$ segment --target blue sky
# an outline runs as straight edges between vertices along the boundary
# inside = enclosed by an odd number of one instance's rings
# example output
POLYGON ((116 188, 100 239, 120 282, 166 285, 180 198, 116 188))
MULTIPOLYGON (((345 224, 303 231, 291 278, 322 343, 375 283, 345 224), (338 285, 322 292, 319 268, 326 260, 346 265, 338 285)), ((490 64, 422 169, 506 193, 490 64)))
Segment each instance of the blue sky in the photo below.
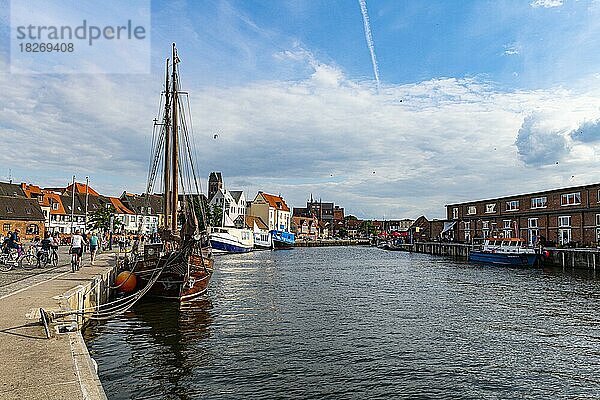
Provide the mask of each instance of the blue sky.
MULTIPOLYGON (((366 0, 380 78, 379 92, 376 87, 358 0, 264 1, 176 1, 151 3, 151 74, 13 75, 9 67, 9 2, 1 0, 0 43, 0 133, 4 143, 0 158, 0 178, 5 178, 10 167, 14 179, 46 185, 64 184, 74 172, 81 177, 89 174, 95 188, 108 194, 144 190, 151 130, 162 82, 164 59, 169 56, 170 42, 177 42, 182 61, 181 70, 184 88, 191 93, 197 150, 203 179, 212 170, 222 170, 229 188, 247 190, 250 197, 260 190, 283 194, 291 205, 300 206, 311 195, 336 202, 358 216, 376 218, 443 216, 445 203, 598 181, 600 133, 600 2, 591 0, 465 1, 428 1, 366 0)), ((101 8, 102 17, 111 19, 111 7, 101 8)))

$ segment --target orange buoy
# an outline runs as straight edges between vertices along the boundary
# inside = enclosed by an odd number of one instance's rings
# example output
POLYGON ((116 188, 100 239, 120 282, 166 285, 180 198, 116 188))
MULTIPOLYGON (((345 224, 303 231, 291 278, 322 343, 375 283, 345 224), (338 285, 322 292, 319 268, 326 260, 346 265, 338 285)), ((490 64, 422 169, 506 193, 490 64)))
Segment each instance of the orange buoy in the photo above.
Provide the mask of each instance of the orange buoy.
POLYGON ((126 293, 134 291, 136 287, 137 282, 135 274, 131 272, 127 271, 123 271, 116 276, 115 282, 115 286, 122 292, 126 292, 126 293))

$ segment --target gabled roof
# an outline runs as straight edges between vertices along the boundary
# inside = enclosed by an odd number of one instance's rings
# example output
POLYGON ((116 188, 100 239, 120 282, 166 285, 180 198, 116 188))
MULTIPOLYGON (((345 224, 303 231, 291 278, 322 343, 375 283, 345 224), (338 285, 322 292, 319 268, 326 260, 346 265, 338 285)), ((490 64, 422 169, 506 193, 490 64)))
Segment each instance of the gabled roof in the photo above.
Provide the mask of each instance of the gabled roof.
POLYGON ((267 225, 260 217, 256 216, 246 215, 245 218, 245 222, 247 227, 253 230, 255 222, 258 228, 262 230, 267 230, 269 229, 267 225))
POLYGON ((50 214, 54 215, 59 214, 66 214, 66 211, 63 205, 62 201, 61 196, 55 193, 48 191, 44 191, 44 195, 43 202, 40 204, 44 206, 50 207, 50 214), (58 204, 57 209, 54 209, 53 204, 58 204))
POLYGON ((279 210, 286 211, 290 211, 289 207, 287 205, 281 196, 277 196, 269 194, 263 192, 259 192, 259 195, 263 197, 264 199, 270 206, 279 210))
POLYGON ((134 214, 134 212, 132 211, 123 204, 119 198, 113 197, 107 197, 107 198, 115 209, 116 213, 121 214, 134 214))
POLYGON ((26 197, 26 196, 23 190, 20 185, 9 183, 4 182, 0 182, 0 196, 15 196, 26 197))
POLYGON ((43 193, 39 186, 33 185, 31 184, 21 183, 21 187, 27 197, 30 198, 34 195, 42 195, 43 193))
POLYGON ((243 193, 243 191, 239 191, 235 190, 237 191, 229 191, 229 193, 238 204, 243 193))
POLYGON ((145 212, 141 212, 141 207, 151 207, 154 215, 163 213, 163 202, 162 195, 154 194, 150 195, 148 200, 145 194, 141 195, 133 194, 124 192, 121 196, 120 199, 125 206, 135 214, 146 214, 145 212))
POLYGON ((37 200, 24 197, 6 196, 0 196, 0 219, 5 220, 15 220, 38 221, 45 221, 44 215, 39 204, 38 204, 37 200))
MULTIPOLYGON (((75 193, 78 194, 88 194, 91 196, 100 196, 100 194, 86 184, 75 182, 75 193), (87 188, 87 193, 86 191, 87 188)), ((70 185, 66 187, 64 191, 65 192, 64 194, 68 193, 72 193, 73 189, 73 184, 70 184, 70 185)))

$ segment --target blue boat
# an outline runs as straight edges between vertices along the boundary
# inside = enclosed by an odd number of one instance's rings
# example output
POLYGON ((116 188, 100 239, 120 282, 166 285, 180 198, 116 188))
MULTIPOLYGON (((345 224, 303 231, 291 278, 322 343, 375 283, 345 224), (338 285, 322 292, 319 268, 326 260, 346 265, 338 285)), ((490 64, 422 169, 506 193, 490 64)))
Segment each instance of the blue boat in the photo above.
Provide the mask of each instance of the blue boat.
POLYGON ((269 233, 271 233, 273 245, 274 249, 288 249, 293 247, 295 243, 295 235, 289 232, 278 230, 273 230, 269 233))
POLYGON ((481 250, 469 252, 469 261, 490 264, 508 266, 533 266, 538 258, 538 255, 533 248, 526 246, 524 240, 520 238, 501 238, 495 239, 485 240, 481 250))

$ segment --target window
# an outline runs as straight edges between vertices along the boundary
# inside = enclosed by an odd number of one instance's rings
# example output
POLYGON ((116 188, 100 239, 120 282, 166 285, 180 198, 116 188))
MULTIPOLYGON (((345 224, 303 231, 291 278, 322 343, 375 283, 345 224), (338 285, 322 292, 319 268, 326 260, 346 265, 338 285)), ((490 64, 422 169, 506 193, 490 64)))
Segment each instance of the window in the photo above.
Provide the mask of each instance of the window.
POLYGON ((52 210, 58 210, 59 208, 59 204, 54 202, 52 204, 52 210))
POLYGON ((571 216, 561 216, 559 217, 558 218, 558 226, 561 227, 570 227, 571 225, 571 216))
POLYGON ((470 215, 476 214, 476 206, 468 206, 467 209, 467 214, 470 215))
POLYGON ((9 213, 14 213, 14 208, 9 206, 6 207, 6 212, 9 213))
POLYGON ((482 221, 482 229, 486 229, 485 230, 489 229, 489 221, 482 221))
POLYGON ((470 222, 464 222, 464 229, 466 230, 470 230, 470 222))
POLYGON ((7 232, 10 231, 11 227, 12 226, 8 223, 4 223, 3 226, 3 231, 7 232))
POLYGON ((106 209, 110 209, 111 205, 110 203, 106 203, 105 206, 106 209))
POLYGON ((531 207, 532 209, 541 208, 546 208, 547 206, 547 197, 545 196, 541 197, 531 198, 531 207))
POLYGON ((491 204, 486 204, 486 207, 485 212, 488 213, 495 213, 496 204, 494 203, 489 203, 491 204))
POLYGON ((43 203, 43 196, 39 196, 37 197, 38 203, 43 203))
POLYGON ((576 193, 565 194, 561 195, 561 206, 570 205, 574 205, 581 204, 581 199, 580 192, 576 192, 576 193))
POLYGON ((571 229, 569 228, 558 229, 558 233, 559 243, 561 245, 565 245, 571 242, 571 229))
POLYGON ((528 221, 528 227, 531 228, 537 228, 538 226, 538 218, 529 218, 528 221))
POLYGON ((25 212, 27 215, 31 215, 33 212, 32 208, 27 207, 25 208, 25 212))
POLYGON ((512 220, 503 220, 503 237, 507 238, 512 237, 513 232, 512 227, 512 220))
POLYGON ((507 201, 506 204, 506 210, 509 211, 514 211, 519 209, 519 202, 518 200, 514 200, 512 201, 507 201))
POLYGON ((600 214, 596 214, 596 225, 599 226, 600 226, 600 214))
POLYGON ((458 208, 456 207, 452 209, 452 218, 454 219, 458 219, 458 208))
POLYGON ((38 235, 39 233, 39 226, 35 224, 31 224, 27 226, 26 233, 32 235, 38 235))

